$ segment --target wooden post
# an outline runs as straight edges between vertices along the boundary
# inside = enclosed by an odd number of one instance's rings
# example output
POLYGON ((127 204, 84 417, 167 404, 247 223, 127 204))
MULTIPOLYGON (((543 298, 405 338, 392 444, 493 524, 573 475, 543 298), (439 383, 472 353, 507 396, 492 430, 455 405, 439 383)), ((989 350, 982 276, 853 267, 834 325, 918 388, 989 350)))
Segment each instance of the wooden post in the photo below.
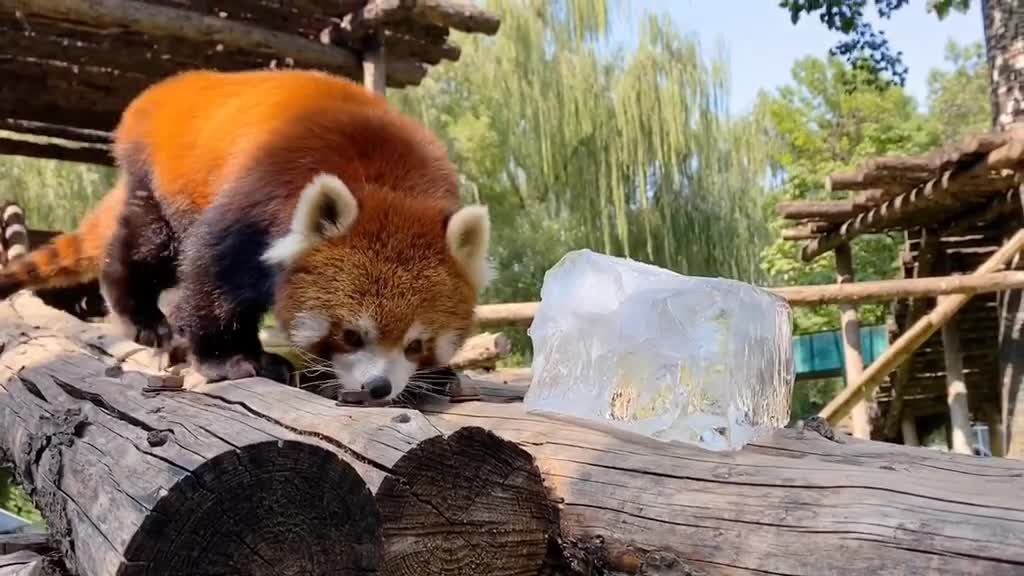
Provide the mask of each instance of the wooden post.
POLYGON ((387 63, 386 56, 386 46, 382 43, 378 42, 375 47, 364 52, 362 61, 363 73, 363 80, 365 87, 369 90, 378 94, 384 95, 386 91, 387 63))
POLYGON ((903 443, 906 446, 919 446, 920 444, 917 432, 916 419, 913 414, 906 411, 904 411, 900 420, 903 443))
MULTIPOLYGON (((864 370, 863 359, 861 350, 859 321, 856 304, 841 304, 839 308, 841 317, 841 334, 844 352, 845 372, 847 386, 857 382, 864 370)), ((849 244, 841 244, 835 251, 837 282, 841 284, 854 282, 854 277, 851 248, 849 244)), ((868 410, 867 400, 865 399, 856 405, 851 414, 852 420, 853 435, 858 438, 870 439, 871 425, 868 410)))
MULTIPOLYGON (((888 349, 865 370, 859 381, 850 385, 838 394, 819 414, 833 424, 849 414, 856 404, 873 391, 881 380, 904 361, 923 343, 969 301, 971 295, 955 294, 941 299, 933 310, 919 320, 902 334, 888 349)), ((973 274, 985 274, 1003 268, 1024 246, 1024 229, 1017 231, 1009 240, 976 270, 973 274)))
POLYGON ((961 349, 959 331, 954 318, 942 326, 942 337, 947 388, 947 402, 949 407, 951 430, 951 450, 956 453, 971 454, 973 443, 973 433, 971 429, 966 386, 963 371, 963 358, 961 349))

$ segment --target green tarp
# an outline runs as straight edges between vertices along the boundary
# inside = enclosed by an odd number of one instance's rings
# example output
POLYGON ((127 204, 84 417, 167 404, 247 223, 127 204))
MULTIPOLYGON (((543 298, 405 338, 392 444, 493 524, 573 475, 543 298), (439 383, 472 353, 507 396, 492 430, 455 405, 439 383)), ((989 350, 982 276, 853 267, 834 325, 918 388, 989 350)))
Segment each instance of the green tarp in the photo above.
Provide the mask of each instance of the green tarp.
MULTIPOLYGON (((793 343, 796 379, 800 380, 840 376, 844 374, 844 358, 839 330, 796 336, 793 343)), ((861 349, 865 366, 869 364, 888 347, 888 333, 885 325, 860 327, 861 349)))

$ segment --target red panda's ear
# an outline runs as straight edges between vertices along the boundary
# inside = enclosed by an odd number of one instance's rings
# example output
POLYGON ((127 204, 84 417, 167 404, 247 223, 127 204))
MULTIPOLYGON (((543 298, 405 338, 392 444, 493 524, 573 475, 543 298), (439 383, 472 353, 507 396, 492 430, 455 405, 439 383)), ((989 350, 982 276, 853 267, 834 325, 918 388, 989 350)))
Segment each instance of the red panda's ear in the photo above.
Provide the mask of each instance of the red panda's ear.
POLYGON ((484 206, 465 206, 448 219, 446 231, 446 239, 449 251, 467 274, 475 289, 482 290, 491 280, 491 272, 488 262, 488 256, 490 237, 490 223, 488 209, 484 206))
POLYGON ((355 221, 359 211, 357 202, 351 192, 341 179, 334 175, 323 173, 313 178, 301 191, 292 219, 289 232, 283 237, 273 243, 263 256, 264 261, 274 264, 290 264, 301 254, 327 238, 345 234, 355 221))

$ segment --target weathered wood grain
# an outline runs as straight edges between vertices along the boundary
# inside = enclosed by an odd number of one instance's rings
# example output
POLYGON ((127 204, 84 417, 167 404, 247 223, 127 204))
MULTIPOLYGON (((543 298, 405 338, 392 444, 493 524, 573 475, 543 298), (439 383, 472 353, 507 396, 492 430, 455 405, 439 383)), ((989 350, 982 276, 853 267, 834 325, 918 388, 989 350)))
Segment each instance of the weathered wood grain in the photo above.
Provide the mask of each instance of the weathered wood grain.
MULTIPOLYGON (((892 574, 1021 574, 1024 567, 1024 462, 949 454, 840 436, 835 442, 812 430, 782 430, 737 452, 716 452, 611 433, 525 413, 521 403, 472 402, 423 406, 420 410, 342 407, 323 397, 261 379, 216 383, 192 392, 166 392, 146 397, 131 383, 130 371, 153 365, 145 350, 125 359, 123 379, 89 376, 113 356, 135 348, 69 316, 42 307, 19 320, 29 340, 0 354, 3 365, 17 364, 27 351, 49 350, 54 358, 21 370, 49 401, 57 403, 68 384, 50 386, 42 375, 63 374, 100 395, 108 408, 88 400, 88 416, 125 414, 171 432, 164 447, 149 447, 143 434, 124 440, 124 454, 142 450, 184 460, 187 447, 200 451, 244 424, 255 434, 291 435, 334 451, 365 479, 383 518, 382 574, 536 574, 542 553, 537 550, 547 537, 546 574, 892 574), (204 413, 203 428, 189 424, 193 411, 204 413), (79 354, 70 366, 61 362, 67 354, 79 354), (91 361, 83 350, 93 350, 97 357, 91 361)), ((26 310, 35 299, 28 295, 16 297, 13 308, 26 310)), ((26 389, 16 400, 30 404, 41 401, 26 389)), ((67 466, 78 443, 60 448, 67 466)), ((93 520, 102 520, 102 509, 87 501, 93 520)), ((9 304, 0 304, 0 325, 7 329, 10 318, 2 316, 9 304)), ((7 411, 11 400, 0 397, 0 407, 7 411)), ((90 540, 83 532, 75 543, 90 540)))
POLYGON ((23 292, 0 307, 0 457, 13 461, 18 477, 42 512, 64 560, 80 574, 370 574, 460 574, 530 575, 540 569, 552 521, 539 472, 526 452, 478 427, 446 438, 421 415, 412 410, 339 407, 331 400, 266 380, 255 379, 205 386, 203 394, 180 391, 147 392, 146 385, 157 371, 157 359, 150 351, 111 335, 109 326, 83 323, 23 292), (381 558, 381 510, 389 511, 389 556, 381 558), (440 516, 405 512, 436 500, 440 516), (453 545, 468 537, 481 544, 473 549, 453 545), (454 551, 441 557, 430 552, 448 548, 454 551), (388 506, 378 508, 374 493, 388 506))

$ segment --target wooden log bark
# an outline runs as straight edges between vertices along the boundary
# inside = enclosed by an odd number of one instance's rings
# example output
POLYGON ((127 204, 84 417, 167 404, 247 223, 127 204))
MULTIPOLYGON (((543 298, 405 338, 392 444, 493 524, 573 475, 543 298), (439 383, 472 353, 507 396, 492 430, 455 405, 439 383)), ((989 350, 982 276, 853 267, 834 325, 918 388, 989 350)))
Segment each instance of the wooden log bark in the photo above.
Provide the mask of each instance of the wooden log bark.
POLYGON ((251 25, 204 15, 198 13, 130 0, 0 0, 0 8, 17 9, 27 16, 37 16, 64 21, 85 23, 102 28, 122 28, 160 37, 173 37, 204 42, 219 42, 229 47, 274 54, 282 58, 289 57, 302 66, 323 68, 350 76, 359 74, 359 60, 351 51, 335 46, 327 46, 291 34, 261 29, 251 25))
POLYGON ((451 360, 450 365, 454 370, 490 369, 494 368, 498 360, 508 355, 511 349, 511 343, 507 337, 500 333, 493 333, 485 332, 474 336, 468 339, 451 360))
POLYGON ((851 201, 795 201, 791 202, 780 202, 776 207, 777 214, 785 219, 796 220, 808 219, 836 223, 844 222, 857 214, 854 205, 851 201))
POLYGON ((68 576, 68 571, 59 558, 51 555, 41 555, 33 551, 25 550, 9 554, 0 555, 0 576, 68 576))
POLYGON ((445 436, 416 411, 338 407, 334 401, 259 378, 207 386, 201 393, 146 388, 159 363, 150 351, 110 335, 110 326, 82 323, 23 292, 0 307, 0 456, 14 462, 16 473, 45 518, 64 560, 77 574, 389 574, 399 576, 456 574, 533 575, 541 566, 554 520, 539 472, 526 451, 478 427, 445 436))
MULTIPOLYGON (((844 358, 845 382, 849 384, 855 383, 860 377, 864 369, 864 365, 860 340, 860 327, 857 309, 855 305, 845 303, 840 305, 840 313, 841 335, 844 358)), ((869 411, 869 402, 866 397, 862 402, 855 406, 851 414, 853 434, 856 438, 871 439, 871 421, 869 411)), ((837 281, 839 285, 848 284, 854 282, 854 272, 851 247, 847 244, 836 248, 836 263, 837 281)))
MULTIPOLYGON (((0 305, 5 391, 0 391, 0 415, 40 404, 50 406, 54 417, 18 434, 4 426, 4 438, 49 438, 45 448, 27 457, 43 464, 61 459, 59 486, 78 504, 62 514, 43 506, 58 541, 73 541, 74 550, 109 547, 104 538, 90 537, 88 525, 125 524, 122 506, 136 509, 169 496, 158 490, 167 461, 201 460, 205 453, 244 455, 245 438, 264 433, 276 445, 293 442, 333 452, 363 478, 381 515, 381 575, 536 575, 542 561, 549 574, 807 574, 853 573, 902 574, 1016 574, 1024 560, 1024 507, 1015 496, 1024 488, 1024 462, 984 459, 876 443, 802 429, 780 430, 737 452, 711 452, 684 445, 643 440, 525 413, 521 404, 464 403, 427 405, 421 410, 342 407, 325 398, 258 378, 208 385, 195 392, 143 392, 137 382, 155 361, 150 353, 109 335, 102 325, 88 325, 41 306, 27 294, 0 305), (72 488, 114 477, 125 482, 86 498, 72 488), (124 357, 121 377, 98 376, 113 363, 112 356, 124 357), (105 453, 122 458, 108 470, 99 463, 105 453)), ((258 520, 274 528, 271 534, 303 552, 291 559, 312 562, 303 524, 316 520, 292 504, 288 514, 263 513, 258 520)), ((266 497, 250 491, 245 494, 266 511, 266 497)), ((286 544, 256 548, 264 559, 286 544)), ((336 493, 316 503, 327 509, 337 504, 336 493)), ((362 558, 375 552, 368 544, 362 558)))

